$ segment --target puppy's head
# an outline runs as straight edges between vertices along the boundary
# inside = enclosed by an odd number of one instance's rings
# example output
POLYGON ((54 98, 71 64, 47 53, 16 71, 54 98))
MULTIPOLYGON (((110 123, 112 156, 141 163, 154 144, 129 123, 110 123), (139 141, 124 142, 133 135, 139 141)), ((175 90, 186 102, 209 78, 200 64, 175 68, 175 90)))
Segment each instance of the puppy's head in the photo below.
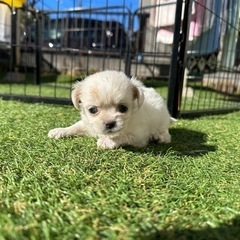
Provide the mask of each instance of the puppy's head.
POLYGON ((144 98, 141 88, 135 84, 133 84, 129 78, 122 72, 114 71, 103 71, 89 76, 82 81, 75 84, 72 93, 72 100, 75 107, 81 109, 82 120, 98 135, 115 135, 124 129, 131 116, 136 110, 140 108, 143 102, 144 98))

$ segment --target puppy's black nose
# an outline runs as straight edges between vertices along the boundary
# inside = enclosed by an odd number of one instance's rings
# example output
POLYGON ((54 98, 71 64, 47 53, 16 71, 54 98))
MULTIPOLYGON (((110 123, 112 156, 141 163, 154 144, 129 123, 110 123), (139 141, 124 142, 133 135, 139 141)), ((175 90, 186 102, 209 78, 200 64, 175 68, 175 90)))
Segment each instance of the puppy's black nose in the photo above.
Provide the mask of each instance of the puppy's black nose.
POLYGON ((114 128, 116 125, 116 121, 110 121, 105 123, 106 129, 110 130, 114 128))

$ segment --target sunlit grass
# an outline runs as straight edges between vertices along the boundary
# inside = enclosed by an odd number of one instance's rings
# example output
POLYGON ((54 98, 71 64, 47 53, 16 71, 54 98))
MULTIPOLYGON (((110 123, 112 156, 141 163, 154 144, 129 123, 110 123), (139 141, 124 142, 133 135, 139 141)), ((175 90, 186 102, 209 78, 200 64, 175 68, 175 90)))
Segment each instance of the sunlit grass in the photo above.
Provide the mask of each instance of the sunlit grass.
POLYGON ((171 127, 172 143, 168 145, 162 144, 151 144, 142 150, 128 147, 109 151, 98 149, 94 138, 87 137, 69 138, 55 140, 47 138, 47 134, 50 128, 70 125, 79 119, 79 112, 70 106, 64 106, 37 104, 29 104, 12 101, 0 101, 0 217, 0 239, 110 239, 165 239, 240 239, 239 225, 240 203, 239 172, 240 167, 239 130, 240 112, 223 115, 204 117, 192 120, 180 120, 171 127))

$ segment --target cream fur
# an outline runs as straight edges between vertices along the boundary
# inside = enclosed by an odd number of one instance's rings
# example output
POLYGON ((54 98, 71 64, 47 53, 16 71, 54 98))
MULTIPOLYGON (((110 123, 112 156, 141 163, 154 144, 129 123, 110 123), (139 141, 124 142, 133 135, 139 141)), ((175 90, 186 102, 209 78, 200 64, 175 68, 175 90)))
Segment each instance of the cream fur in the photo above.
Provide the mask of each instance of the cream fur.
POLYGON ((170 115, 163 99, 154 89, 145 87, 141 82, 134 78, 130 79, 122 72, 114 71, 102 71, 86 77, 83 81, 75 83, 72 93, 72 100, 75 107, 81 111, 81 120, 71 126, 64 128, 57 128, 50 130, 47 137, 54 138, 58 138, 68 136, 93 136, 97 138, 97 146, 106 149, 111 149, 126 145, 131 145, 137 147, 143 147, 147 145, 150 140, 156 140, 167 143, 171 142, 171 137, 168 130, 170 124, 173 120, 170 115))

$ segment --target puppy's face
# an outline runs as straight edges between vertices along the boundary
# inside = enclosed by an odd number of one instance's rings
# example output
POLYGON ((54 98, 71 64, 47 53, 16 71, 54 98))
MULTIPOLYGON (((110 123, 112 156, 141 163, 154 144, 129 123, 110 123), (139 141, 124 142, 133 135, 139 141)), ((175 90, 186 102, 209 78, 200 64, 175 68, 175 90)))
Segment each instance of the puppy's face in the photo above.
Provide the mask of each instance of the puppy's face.
POLYGON ((74 105, 77 109, 80 104, 81 109, 82 119, 97 135, 116 135, 124 129, 128 122, 134 110, 140 107, 141 95, 140 90, 134 85, 131 82, 126 75, 120 72, 112 71, 105 71, 91 75, 81 82, 75 84, 72 94, 72 98, 74 105))

